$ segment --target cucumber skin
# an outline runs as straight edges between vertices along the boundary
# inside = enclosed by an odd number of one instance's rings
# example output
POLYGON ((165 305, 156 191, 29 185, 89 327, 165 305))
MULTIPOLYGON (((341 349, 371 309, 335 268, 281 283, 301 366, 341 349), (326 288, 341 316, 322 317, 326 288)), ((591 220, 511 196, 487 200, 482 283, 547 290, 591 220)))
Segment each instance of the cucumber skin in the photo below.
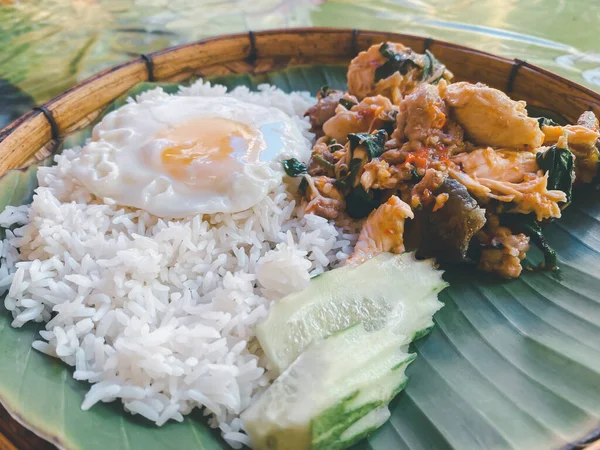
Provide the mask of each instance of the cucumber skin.
MULTIPOLYGON (((290 429, 286 425, 270 430, 268 436, 263 435, 263 446, 257 447, 262 450, 343 450, 371 434, 389 418, 389 411, 380 415, 376 412, 370 418, 366 417, 377 409, 386 407, 392 399, 406 387, 408 379, 403 370, 416 358, 417 354, 408 354, 409 343, 426 335, 433 329, 434 324, 431 319, 436 310, 443 306, 437 299, 437 294, 448 285, 440 277, 433 289, 422 300, 433 298, 440 306, 435 307, 430 303, 427 308, 420 310, 426 315, 415 316, 414 329, 417 324, 423 327, 414 331, 407 342, 398 347, 408 356, 404 359, 392 362, 393 366, 387 366, 391 372, 402 371, 396 375, 398 384, 393 388, 396 379, 382 373, 373 380, 374 391, 370 389, 371 384, 366 384, 316 415, 306 425, 306 433, 297 428, 290 429), (356 400, 361 395, 367 398, 356 400), (357 423, 365 417, 364 423, 357 423), (368 426, 361 430, 362 425, 368 426), (299 431, 301 435, 295 436, 299 431)), ((339 330, 320 338, 326 341, 356 326, 362 322, 356 322, 347 328, 339 330)), ((259 342, 261 336, 258 332, 259 342)), ((302 350, 302 354, 307 350, 302 350)))
MULTIPOLYGON (((340 438, 344 431, 369 413, 378 408, 387 404, 407 386, 408 382, 408 377, 404 376, 404 378, 397 387, 392 391, 390 396, 380 401, 368 403, 362 406, 356 410, 356 420, 348 421, 338 425, 338 429, 342 426, 344 428, 327 439, 319 441, 315 439, 315 430, 313 427, 313 442, 310 450, 342 450, 347 448, 366 437, 380 427, 381 425, 367 429, 362 432, 353 436, 349 439, 342 441, 340 438)), ((405 367, 417 357, 415 355, 408 363, 404 363, 405 367)))
POLYGON ((414 341, 422 338, 430 333, 433 329, 435 325, 431 325, 431 326, 425 328, 414 333, 411 341, 414 341))

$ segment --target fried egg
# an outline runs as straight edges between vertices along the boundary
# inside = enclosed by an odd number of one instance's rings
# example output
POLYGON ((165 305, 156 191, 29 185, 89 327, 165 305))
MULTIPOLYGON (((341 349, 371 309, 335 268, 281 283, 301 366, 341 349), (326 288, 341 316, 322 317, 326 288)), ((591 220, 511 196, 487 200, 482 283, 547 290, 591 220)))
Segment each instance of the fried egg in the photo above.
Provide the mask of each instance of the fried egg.
POLYGON ((166 218, 182 218, 193 214, 232 213, 248 209, 259 202, 276 186, 282 182, 283 172, 281 161, 293 157, 304 161, 310 156, 310 141, 304 136, 299 123, 279 109, 243 102, 232 97, 192 97, 163 95, 138 102, 132 102, 109 114, 94 128, 92 138, 73 161, 73 170, 77 179, 99 198, 108 198, 122 205, 144 209, 152 214, 166 218))

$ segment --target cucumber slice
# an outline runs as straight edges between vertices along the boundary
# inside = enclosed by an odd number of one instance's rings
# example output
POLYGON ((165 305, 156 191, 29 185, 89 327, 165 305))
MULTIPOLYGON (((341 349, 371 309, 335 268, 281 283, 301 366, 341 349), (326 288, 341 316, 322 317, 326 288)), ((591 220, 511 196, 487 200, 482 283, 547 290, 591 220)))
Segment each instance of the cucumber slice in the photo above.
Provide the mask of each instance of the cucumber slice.
POLYGON ((433 269, 433 260, 417 261, 412 253, 397 255, 384 253, 358 266, 348 266, 333 270, 313 279, 305 290, 285 297, 272 307, 268 318, 256 328, 257 337, 275 372, 280 373, 288 367, 310 343, 328 336, 359 322, 363 323, 367 330, 376 330, 393 323, 398 333, 406 335, 412 340, 426 334, 433 325, 432 316, 442 305, 435 295, 448 284, 442 280, 442 272, 433 269))
POLYGON ((337 448, 341 449, 349 447, 356 443, 384 424, 388 420, 391 415, 390 411, 387 405, 376 408, 349 427, 341 434, 337 448))
POLYGON ((416 356, 405 352, 411 337, 397 334, 391 327, 368 332, 362 324, 357 324, 322 340, 313 343, 278 377, 267 391, 243 413, 241 417, 255 449, 285 450, 332 450, 345 448, 382 424, 390 415, 385 406, 406 384, 405 368, 416 356))

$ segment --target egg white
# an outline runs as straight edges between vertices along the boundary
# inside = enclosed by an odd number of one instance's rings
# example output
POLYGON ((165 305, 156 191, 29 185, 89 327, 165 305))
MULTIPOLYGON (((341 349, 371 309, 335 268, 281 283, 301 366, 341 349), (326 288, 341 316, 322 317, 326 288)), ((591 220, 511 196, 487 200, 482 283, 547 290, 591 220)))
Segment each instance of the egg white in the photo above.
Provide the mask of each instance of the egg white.
POLYGON ((282 182, 283 172, 281 161, 292 157, 306 161, 310 154, 310 143, 294 120, 279 109, 243 102, 231 97, 187 97, 174 95, 157 97, 130 103, 109 114, 94 128, 92 137, 72 163, 76 178, 97 197, 111 199, 122 205, 144 209, 157 216, 168 218, 179 218, 195 214, 230 213, 245 210, 260 202, 273 188, 282 182), (243 158, 231 162, 226 168, 219 164, 219 175, 209 175, 210 180, 199 180, 201 185, 192 185, 170 175, 161 165, 160 154, 173 143, 163 137, 165 132, 192 120, 200 119, 226 119, 243 124, 253 131, 263 149, 258 160, 243 158))

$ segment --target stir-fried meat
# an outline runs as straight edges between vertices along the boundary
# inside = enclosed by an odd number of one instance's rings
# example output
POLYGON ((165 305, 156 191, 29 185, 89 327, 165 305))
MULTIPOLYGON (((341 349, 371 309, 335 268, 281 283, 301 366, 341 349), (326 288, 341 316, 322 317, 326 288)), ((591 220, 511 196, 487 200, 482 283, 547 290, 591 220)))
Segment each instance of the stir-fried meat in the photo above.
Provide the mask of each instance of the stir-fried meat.
POLYGON ((388 149, 381 155, 381 159, 387 162, 388 164, 393 165, 400 164, 405 162, 407 157, 407 153, 397 148, 391 148, 393 149, 388 149))
POLYGON ((405 75, 403 75, 397 72, 390 76, 377 82, 373 90, 373 94, 378 94, 383 95, 392 100, 395 105, 401 104, 403 96, 412 91, 420 82, 420 78, 419 74, 420 70, 415 68, 411 70, 405 75))
POLYGON ((336 150, 343 147, 339 146, 329 146, 327 137, 323 137, 318 139, 315 145, 314 145, 310 161, 308 167, 308 173, 312 176, 321 176, 323 175, 331 177, 335 176, 335 165, 338 160, 336 157, 336 150))
POLYGON ((393 106, 389 99, 379 95, 365 98, 360 103, 354 106, 349 110, 340 105, 337 110, 336 115, 329 119, 323 126, 323 130, 324 134, 343 144, 347 141, 347 135, 351 133, 369 132, 383 127, 386 122, 394 122, 397 111, 397 107, 393 106))
POLYGON ((445 175, 443 172, 433 169, 427 169, 423 177, 413 188, 411 194, 411 204, 412 208, 417 208, 423 204, 427 205, 432 203, 435 199, 433 192, 437 190, 441 186, 445 179, 445 175))
POLYGON ((334 157, 338 160, 337 161, 334 168, 335 176, 338 179, 345 177, 348 173, 349 169, 350 157, 349 144, 347 143, 334 153, 334 157))
POLYGON ((542 145, 544 138, 537 120, 527 116, 526 103, 522 101, 517 102, 511 99, 504 93, 480 83, 474 84, 462 82, 449 85, 445 90, 444 98, 453 111, 457 121, 464 129, 468 138, 476 144, 485 146, 536 149, 542 145))
POLYGON ((435 200, 433 204, 427 205, 416 213, 417 231, 418 235, 415 239, 419 257, 435 257, 440 261, 455 263, 465 260, 469 244, 475 233, 479 231, 486 223, 485 212, 477 203, 464 186, 450 177, 446 177, 440 186, 434 190, 435 200))
POLYGON ((584 111, 578 119, 577 124, 589 129, 596 131, 599 131, 600 127, 600 123, 594 112, 590 111, 584 111))
MULTIPOLYGON (((347 76, 349 91, 351 94, 356 96, 360 99, 376 93, 375 84, 376 86, 375 75, 376 69, 387 62, 387 58, 383 56, 380 50, 381 44, 377 44, 371 46, 368 50, 360 52, 350 63, 347 76)), ((388 45, 391 51, 397 54, 403 53, 407 53, 411 50, 401 44, 389 42, 388 45)), ((400 79, 395 81, 400 88, 404 78, 399 73, 400 79)))
POLYGON ((529 249, 529 237, 523 234, 519 234, 513 235, 510 229, 500 226, 496 216, 490 215, 488 218, 488 225, 476 235, 478 239, 483 247, 478 268, 483 271, 495 273, 504 278, 516 278, 521 274, 522 270, 521 261, 525 258, 526 253, 529 249))
POLYGON ((405 251, 403 236, 404 230, 404 223, 407 218, 414 218, 413 213, 409 206, 396 196, 391 196, 388 200, 369 215, 362 228, 356 245, 353 253, 347 261, 348 264, 353 264, 357 265, 383 252, 401 253, 405 251))
POLYGON ((432 85, 421 85, 413 92, 405 97, 402 103, 398 117, 396 135, 398 140, 413 140, 424 141, 430 136, 432 132, 437 132, 445 125, 448 114, 447 106, 439 94, 438 86, 432 85))
POLYGON ((311 132, 315 133, 318 138, 323 135, 322 127, 325 122, 335 115, 335 111, 339 104, 339 100, 344 97, 344 93, 342 91, 332 90, 327 92, 327 96, 320 96, 317 103, 306 111, 305 116, 308 116, 311 124, 311 132))
POLYGON ((494 150, 488 147, 475 150, 469 153, 462 153, 451 158, 452 162, 459 165, 465 173, 474 178, 484 178, 513 183, 518 183, 524 180, 526 175, 535 175, 539 170, 536 160, 536 153, 511 150, 494 150))
POLYGON ((593 112, 589 111, 582 115, 578 121, 578 125, 556 126, 543 126, 542 130, 545 136, 544 145, 552 145, 558 142, 559 138, 566 133, 569 150, 576 156, 575 165, 576 179, 584 183, 588 183, 592 181, 596 175, 600 156, 597 144, 600 134, 598 130, 598 121, 593 112))
POLYGON ((412 169, 399 166, 390 165, 389 163, 381 159, 374 159, 366 164, 364 167, 364 171, 361 176, 360 181, 365 190, 374 189, 392 189, 397 187, 399 183, 412 179, 412 169))
POLYGON ((337 218, 342 214, 346 207, 344 197, 334 184, 335 180, 325 176, 310 177, 306 177, 308 184, 306 195, 309 201, 305 209, 306 214, 313 213, 322 217, 333 220, 337 218))
POLYGON ((450 80, 453 76, 441 63, 433 58, 431 54, 424 55, 415 53, 410 49, 400 44, 390 43, 372 45, 368 50, 360 53, 351 61, 348 71, 348 80, 349 92, 361 99, 365 97, 380 94, 392 100, 394 104, 399 105, 403 96, 409 93, 422 82, 433 82, 442 79, 450 80))
POLYGON ((451 176, 465 186, 474 197, 481 203, 486 204, 490 198, 506 203, 511 203, 506 208, 506 212, 527 214, 534 213, 539 221, 550 218, 556 218, 561 217, 561 210, 558 204, 566 201, 566 195, 562 190, 547 190, 548 174, 531 176, 527 174, 521 183, 514 183, 486 178, 475 178, 454 168, 449 168, 448 171, 451 176))
POLYGON ((567 125, 565 126, 544 126, 542 130, 544 134, 544 145, 551 145, 559 141, 558 140, 565 132, 569 146, 588 146, 595 145, 596 141, 600 136, 599 132, 593 129, 588 128, 581 125, 567 125))
POLYGON ((407 141, 420 141, 424 146, 432 147, 442 144, 451 148, 451 154, 463 149, 463 132, 460 126, 450 120, 448 107, 439 93, 446 90, 446 82, 442 79, 438 85, 422 84, 403 99, 397 119, 397 128, 392 137, 399 142, 407 141))

